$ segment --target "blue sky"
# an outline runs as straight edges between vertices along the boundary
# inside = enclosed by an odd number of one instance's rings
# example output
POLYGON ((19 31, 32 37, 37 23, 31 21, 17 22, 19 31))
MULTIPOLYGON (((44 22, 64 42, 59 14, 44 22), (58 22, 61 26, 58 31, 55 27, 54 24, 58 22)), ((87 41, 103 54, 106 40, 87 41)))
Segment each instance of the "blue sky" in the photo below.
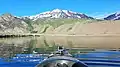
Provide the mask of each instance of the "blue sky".
POLYGON ((62 9, 71 10, 77 12, 84 13, 90 16, 97 17, 97 18, 105 16, 111 13, 117 12, 120 11, 120 0, 0 0, 0 14, 6 13, 10 13, 17 16, 23 16, 30 15, 28 16, 33 15, 38 14, 38 13, 51 10, 58 8, 58 9, 62 9))

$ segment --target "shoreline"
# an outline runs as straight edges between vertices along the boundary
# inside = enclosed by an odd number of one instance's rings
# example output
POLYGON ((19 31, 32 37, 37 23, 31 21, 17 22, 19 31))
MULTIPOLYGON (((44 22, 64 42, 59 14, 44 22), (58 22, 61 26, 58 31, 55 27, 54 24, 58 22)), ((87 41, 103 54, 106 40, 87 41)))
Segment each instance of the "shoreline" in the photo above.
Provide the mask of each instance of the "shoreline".
POLYGON ((78 36, 82 37, 89 36, 97 36, 99 37, 102 36, 100 37, 109 36, 107 37, 112 36, 110 37, 115 36, 120 36, 120 34, 83 34, 85 35, 81 34, 72 35, 70 34, 2 34, 1 36, 0 34, 0 38, 4 38, 13 37, 22 37, 35 36, 78 36))
POLYGON ((77 35, 65 34, 39 34, 37 35, 48 36, 120 36, 120 34, 89 34, 91 35, 86 34, 82 35, 84 34, 80 34, 78 35, 77 33, 77 35))

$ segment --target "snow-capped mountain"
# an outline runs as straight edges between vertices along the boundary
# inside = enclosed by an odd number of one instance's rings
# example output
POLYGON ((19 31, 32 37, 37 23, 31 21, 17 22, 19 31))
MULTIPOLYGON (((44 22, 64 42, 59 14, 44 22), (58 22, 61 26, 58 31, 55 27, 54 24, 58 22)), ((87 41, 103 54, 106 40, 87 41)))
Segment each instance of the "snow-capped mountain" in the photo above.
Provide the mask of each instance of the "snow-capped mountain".
POLYGON ((116 12, 116 13, 110 15, 103 19, 108 20, 120 20, 120 12, 116 12))
MULTIPOLYGON (((93 18, 81 13, 74 12, 67 10, 55 9, 51 11, 47 11, 36 15, 30 16, 25 16, 28 18, 29 18, 33 20, 37 20, 39 18, 80 18, 93 19, 93 18)), ((26 17, 24 17, 24 18, 25 18, 26 17)))

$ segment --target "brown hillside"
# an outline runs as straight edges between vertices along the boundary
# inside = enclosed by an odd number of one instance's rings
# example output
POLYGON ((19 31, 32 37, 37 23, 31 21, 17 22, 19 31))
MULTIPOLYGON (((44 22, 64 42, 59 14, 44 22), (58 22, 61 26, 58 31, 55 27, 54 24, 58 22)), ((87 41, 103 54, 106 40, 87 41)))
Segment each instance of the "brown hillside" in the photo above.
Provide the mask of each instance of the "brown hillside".
MULTIPOLYGON (((53 30, 53 28, 51 31, 52 33, 57 34, 65 34, 80 35, 85 35, 83 34, 88 35, 95 35, 99 34, 97 35, 102 34, 120 34, 120 21, 119 20, 117 21, 100 21, 89 23, 80 23, 78 22, 74 24, 65 24, 58 27, 53 30)), ((50 30, 48 27, 49 31, 50 31, 50 30)), ((49 32, 48 33, 49 35, 49 32)))

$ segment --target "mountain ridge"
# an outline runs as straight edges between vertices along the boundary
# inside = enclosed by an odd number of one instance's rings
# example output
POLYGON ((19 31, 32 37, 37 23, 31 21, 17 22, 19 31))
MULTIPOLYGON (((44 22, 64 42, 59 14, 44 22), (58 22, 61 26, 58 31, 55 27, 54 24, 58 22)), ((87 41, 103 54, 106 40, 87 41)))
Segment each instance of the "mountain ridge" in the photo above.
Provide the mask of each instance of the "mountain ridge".
MULTIPOLYGON (((83 13, 75 12, 69 10, 55 9, 54 10, 42 12, 38 14, 29 16, 13 16, 21 19, 28 19, 35 20, 43 18, 73 18, 86 19, 97 19, 91 16, 89 16, 83 13)), ((104 20, 120 20, 120 12, 116 12, 112 14, 110 14, 107 16, 103 18, 99 18, 99 19, 104 20)))
POLYGON ((92 17, 88 16, 85 14, 71 11, 67 10, 57 9, 53 9, 55 10, 43 12, 32 16, 26 16, 22 18, 25 18, 26 17, 33 20, 36 20, 40 18, 80 18, 91 19, 95 19, 92 17))
POLYGON ((120 12, 116 12, 116 13, 111 14, 104 18, 104 20, 120 20, 120 12))

